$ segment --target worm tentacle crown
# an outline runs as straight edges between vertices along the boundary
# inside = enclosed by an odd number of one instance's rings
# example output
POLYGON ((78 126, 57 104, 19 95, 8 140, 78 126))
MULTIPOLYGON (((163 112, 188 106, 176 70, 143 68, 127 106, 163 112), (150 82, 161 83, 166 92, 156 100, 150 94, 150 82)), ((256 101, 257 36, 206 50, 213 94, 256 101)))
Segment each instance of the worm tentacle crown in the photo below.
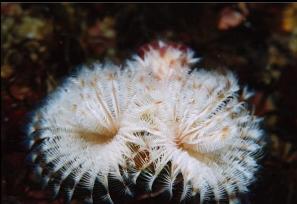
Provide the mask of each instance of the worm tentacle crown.
POLYGON ((140 54, 127 61, 123 69, 111 64, 106 65, 94 64, 92 69, 85 67, 75 76, 69 77, 64 84, 48 97, 45 104, 35 111, 28 127, 27 138, 31 151, 29 157, 36 163, 36 169, 42 176, 43 183, 52 187, 55 196, 63 191, 70 201, 78 188, 87 189, 86 200, 95 202, 99 199, 113 203, 112 191, 116 189, 121 194, 136 196, 135 187, 144 186, 146 191, 156 191, 169 194, 169 198, 177 197, 180 201, 198 194, 201 201, 209 199, 219 200, 233 197, 239 192, 247 192, 249 186, 254 180, 254 175, 258 168, 257 160, 263 146, 262 131, 259 127, 259 119, 248 111, 245 100, 251 95, 244 89, 242 98, 239 94, 240 89, 236 78, 232 72, 208 71, 201 69, 191 71, 191 66, 198 61, 193 51, 184 46, 171 43, 158 42, 142 46, 140 54))

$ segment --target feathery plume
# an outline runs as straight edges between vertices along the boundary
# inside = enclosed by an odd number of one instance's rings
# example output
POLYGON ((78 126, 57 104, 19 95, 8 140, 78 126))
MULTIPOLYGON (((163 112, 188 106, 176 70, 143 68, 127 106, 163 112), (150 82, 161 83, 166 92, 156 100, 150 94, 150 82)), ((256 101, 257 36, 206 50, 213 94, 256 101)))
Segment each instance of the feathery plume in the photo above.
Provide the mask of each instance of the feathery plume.
POLYGON ((102 200, 113 202, 110 192, 115 189, 122 194, 134 197, 133 186, 139 186, 141 181, 145 183, 145 190, 154 192, 154 186, 158 182, 160 192, 167 193, 170 199, 179 195, 180 201, 198 194, 201 201, 209 199, 220 200, 232 197, 237 193, 248 191, 248 187, 255 179, 254 175, 258 168, 257 159, 263 146, 262 133, 259 127, 259 119, 248 111, 245 100, 251 95, 244 88, 243 97, 239 97, 239 86, 236 78, 232 72, 221 73, 214 71, 199 70, 191 72, 191 66, 199 60, 194 57, 194 52, 185 46, 160 41, 141 47, 140 53, 127 62, 123 70, 113 64, 105 65, 95 64, 92 69, 84 68, 75 76, 69 77, 64 84, 48 97, 45 104, 36 110, 28 127, 28 143, 31 150, 30 157, 36 164, 36 169, 42 176, 44 185, 52 186, 54 195, 58 195, 61 190, 66 193, 66 200, 70 201, 79 185, 87 189, 89 193, 87 200, 91 202, 96 200, 95 196, 102 200), (96 192, 98 182, 101 186, 100 195, 96 192), (178 192, 178 185, 182 185, 178 192))

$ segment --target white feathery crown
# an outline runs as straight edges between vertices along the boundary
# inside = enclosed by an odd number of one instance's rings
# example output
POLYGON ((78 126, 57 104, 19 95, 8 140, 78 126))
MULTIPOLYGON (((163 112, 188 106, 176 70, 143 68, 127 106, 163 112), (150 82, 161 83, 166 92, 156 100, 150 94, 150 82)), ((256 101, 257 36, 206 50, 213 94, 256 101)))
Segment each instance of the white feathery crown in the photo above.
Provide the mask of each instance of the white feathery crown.
POLYGON ((177 196, 180 202, 198 194, 201 202, 210 199, 217 200, 230 199, 239 193, 247 192, 249 186, 255 179, 255 172, 259 169, 257 161, 263 145, 262 131, 259 127, 259 119, 247 110, 245 99, 251 95, 244 89, 242 96, 239 95, 239 88, 237 80, 233 73, 229 71, 223 73, 200 69, 192 71, 191 66, 198 61, 192 50, 178 44, 160 42, 143 46, 140 55, 136 55, 126 63, 123 69, 112 64, 103 65, 95 64, 91 67, 83 67, 76 76, 71 76, 47 98, 46 103, 36 110, 28 127, 27 138, 31 150, 29 157, 36 163, 36 170, 42 177, 43 184, 51 186, 56 197, 61 191, 65 192, 66 200, 70 201, 78 188, 87 189, 86 200, 92 202, 100 199, 113 203, 111 191, 117 188, 120 193, 135 197, 134 187, 143 183, 146 191, 155 191, 154 187, 158 182, 160 192, 168 193, 170 199, 177 196), (101 186, 101 193, 95 193, 98 182, 101 186), (119 185, 113 186, 111 179, 118 181, 119 185))

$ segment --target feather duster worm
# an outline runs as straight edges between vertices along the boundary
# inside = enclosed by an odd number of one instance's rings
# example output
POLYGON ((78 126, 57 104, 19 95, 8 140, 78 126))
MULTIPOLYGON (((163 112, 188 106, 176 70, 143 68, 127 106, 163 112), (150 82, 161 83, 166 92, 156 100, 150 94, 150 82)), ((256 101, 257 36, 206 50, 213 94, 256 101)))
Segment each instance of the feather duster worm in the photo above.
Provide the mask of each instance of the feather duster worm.
POLYGON ((110 192, 116 189, 124 195, 135 196, 134 187, 144 183, 145 190, 164 192, 171 198, 177 196, 179 201, 198 195, 201 201, 212 199, 217 201, 234 197, 237 193, 248 191, 248 187, 254 179, 254 174, 258 168, 257 159, 263 145, 262 132, 259 128, 259 119, 249 112, 244 101, 250 94, 244 91, 242 97, 238 96, 239 87, 235 76, 230 72, 223 73, 200 70, 191 72, 191 65, 198 61, 191 50, 183 46, 161 42, 157 42, 141 47, 140 55, 136 55, 121 69, 112 64, 106 65, 94 64, 92 69, 84 68, 75 76, 69 77, 64 84, 48 97, 45 104, 34 113, 32 120, 28 127, 28 144, 31 150, 29 157, 37 164, 36 170, 42 175, 43 183, 52 187, 55 196, 62 191, 69 202, 78 188, 87 189, 86 200, 91 202, 99 200, 113 202, 110 192), (158 190, 154 189, 158 182, 158 190), (116 185, 110 180, 117 181, 116 185))

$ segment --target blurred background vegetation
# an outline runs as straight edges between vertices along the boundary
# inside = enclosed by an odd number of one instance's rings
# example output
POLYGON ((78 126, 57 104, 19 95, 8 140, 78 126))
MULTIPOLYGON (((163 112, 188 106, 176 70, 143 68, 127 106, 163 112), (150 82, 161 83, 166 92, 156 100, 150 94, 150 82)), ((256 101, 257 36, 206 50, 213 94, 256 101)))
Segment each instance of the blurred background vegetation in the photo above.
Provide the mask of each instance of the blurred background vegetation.
MULTIPOLYGON (((243 203, 297 203, 297 9, 297 4, 257 4, 253 3, 215 4, 72 4, 68 3, 44 4, 29 4, 1 3, 1 111, 2 175, 1 190, 3 203, 41 204, 52 203, 63 203, 62 199, 50 201, 46 192, 41 189, 29 165, 25 162, 26 150, 21 143, 24 138, 23 128, 26 123, 26 114, 31 110, 66 76, 77 66, 97 60, 104 61, 109 60, 120 63, 136 52, 141 45, 157 39, 182 43, 194 49, 201 60, 197 66, 209 69, 227 68, 234 71, 242 84, 246 84, 256 92, 252 101, 257 115, 265 118, 264 127, 267 134, 268 145, 261 163, 262 167, 257 177, 257 181, 251 186, 251 191, 244 199, 243 203)), ((155 203, 149 199, 140 203, 155 203)))

